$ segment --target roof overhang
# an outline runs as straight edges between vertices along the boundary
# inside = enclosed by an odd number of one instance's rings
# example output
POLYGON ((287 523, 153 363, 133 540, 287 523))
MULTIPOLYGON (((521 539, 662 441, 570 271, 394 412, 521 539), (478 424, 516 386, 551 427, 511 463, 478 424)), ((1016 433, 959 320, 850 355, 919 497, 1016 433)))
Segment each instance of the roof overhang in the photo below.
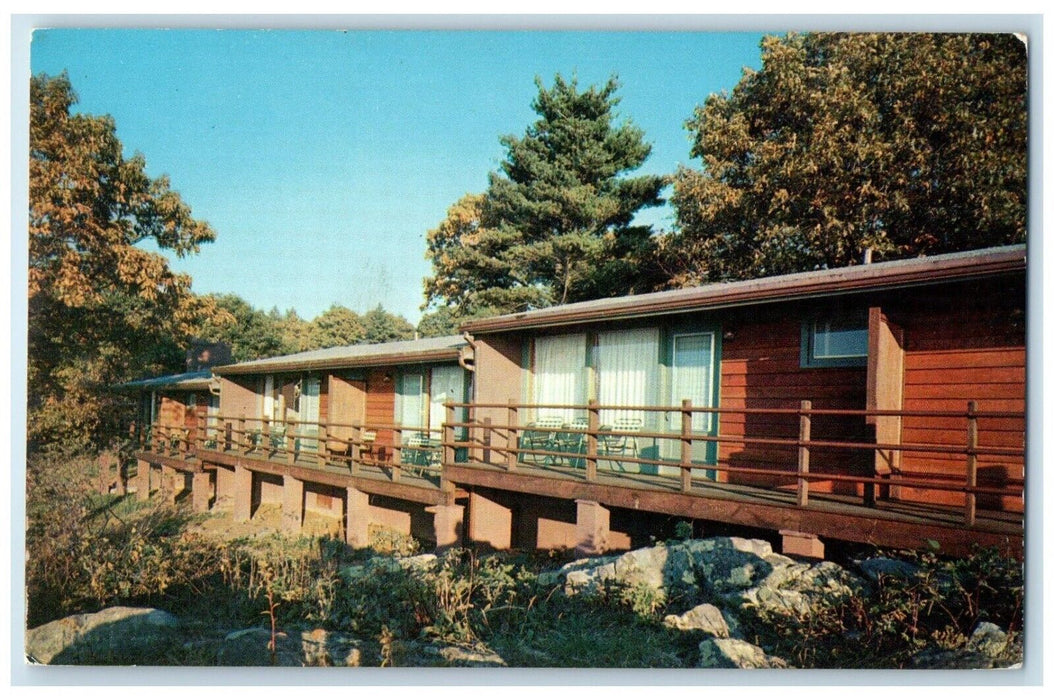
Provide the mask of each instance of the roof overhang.
POLYGON ((544 328, 602 321, 614 321, 691 312, 866 292, 881 291, 975 279, 1024 272, 1026 268, 1025 245, 1007 247, 793 274, 745 281, 713 284, 700 287, 576 303, 470 321, 462 325, 462 330, 475 334, 544 328))
POLYGON ((456 347, 437 350, 369 355, 352 358, 302 359, 280 357, 276 358, 212 368, 217 375, 234 375, 265 374, 292 371, 334 370, 397 365, 425 364, 452 361, 457 362, 461 349, 456 347))
POLYGON ((114 386, 113 389, 119 391, 157 391, 161 390, 174 391, 208 391, 211 377, 211 371, 200 371, 189 373, 150 378, 128 382, 114 386))

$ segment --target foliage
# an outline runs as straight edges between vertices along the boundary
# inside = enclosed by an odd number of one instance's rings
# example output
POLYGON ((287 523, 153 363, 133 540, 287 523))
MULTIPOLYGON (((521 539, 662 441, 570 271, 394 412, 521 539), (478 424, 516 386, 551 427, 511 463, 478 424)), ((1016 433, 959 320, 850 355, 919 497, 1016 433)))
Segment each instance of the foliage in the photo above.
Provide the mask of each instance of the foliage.
POLYGON ((292 351, 284 341, 277 323, 273 316, 256 309, 243 299, 235 294, 221 294, 208 297, 215 303, 216 307, 227 312, 228 318, 222 322, 205 323, 202 327, 200 333, 202 337, 210 341, 226 342, 231 348, 234 361, 239 362, 285 354, 292 351))
POLYGON ((755 277, 860 263, 864 249, 872 248, 877 258, 909 257, 1021 242, 1025 239, 1027 154, 1026 53, 1023 41, 1011 34, 815 34, 768 37, 762 42, 762 70, 746 73, 731 94, 712 94, 687 123, 694 140, 692 155, 703 158, 703 170, 683 168, 676 174, 674 198, 679 232, 663 241, 666 270, 674 286, 691 286, 702 282, 755 277))
POLYGON ((307 335, 307 346, 302 349, 317 349, 355 344, 363 341, 367 334, 366 324, 358 314, 338 304, 333 304, 330 308, 318 316, 310 323, 307 335))
POLYGON ((535 79, 539 92, 531 106, 540 117, 521 138, 510 135, 500 139, 507 152, 499 173, 491 173, 486 193, 466 195, 449 209, 446 220, 428 234, 428 257, 432 260, 434 276, 425 280, 426 306, 443 302, 457 308, 459 314, 502 313, 584 299, 625 294, 642 286, 641 262, 653 248, 650 228, 631 225, 637 211, 661 203, 662 176, 624 177, 641 166, 651 152, 641 130, 628 122, 614 125, 618 83, 616 79, 580 92, 576 80, 567 81, 557 74, 551 89, 535 79))
POLYGON ((414 338, 415 328, 403 316, 390 313, 384 310, 382 304, 379 305, 362 316, 362 323, 365 330, 362 342, 369 343, 380 343, 404 340, 410 340, 414 338))
POLYGON ((752 629, 763 647, 801 667, 824 668, 902 668, 913 654, 927 648, 953 648, 962 645, 980 621, 994 622, 1010 633, 1020 633, 1023 616, 1023 571, 1020 562, 1004 557, 994 549, 977 549, 972 556, 961 558, 940 557, 934 552, 898 552, 898 558, 917 564, 918 572, 912 576, 882 575, 871 593, 813 609, 809 614, 769 611, 742 619, 752 629))
POLYGON ((145 174, 145 158, 138 153, 126 159, 111 117, 71 113, 77 99, 67 75, 31 77, 30 117, 28 341, 28 417, 30 448, 62 440, 83 446, 104 444, 123 421, 124 400, 103 390, 118 382, 182 368, 183 350, 203 319, 224 317, 209 301, 192 295, 188 276, 174 273, 163 256, 143 249, 144 241, 180 257, 198 252, 200 245, 215 239, 209 224, 197 220, 164 175, 153 180, 145 174))

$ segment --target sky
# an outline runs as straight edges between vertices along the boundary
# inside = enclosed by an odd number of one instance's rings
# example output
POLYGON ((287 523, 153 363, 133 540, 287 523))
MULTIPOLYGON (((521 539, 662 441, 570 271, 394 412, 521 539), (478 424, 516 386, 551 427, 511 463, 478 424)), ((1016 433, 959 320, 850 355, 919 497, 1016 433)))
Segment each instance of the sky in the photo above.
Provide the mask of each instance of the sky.
MULTIPOLYGON (((689 158, 690 136, 683 124, 711 93, 733 89, 745 67, 760 68, 760 34, 690 32, 472 31, 49 29, 33 33, 30 51, 31 71, 53 75, 66 70, 79 99, 74 111, 111 115, 127 155, 143 153, 151 177, 166 174, 198 219, 208 220, 218 236, 197 255, 171 261, 176 270, 190 274, 197 293, 235 293, 262 310, 293 308, 308 320, 336 303, 362 313, 380 304, 416 324, 423 301, 423 278, 432 272, 426 256, 426 234, 444 219, 447 209, 464 194, 485 191, 488 173, 498 170, 505 151, 498 140, 505 134, 521 135, 537 118, 530 105, 537 93, 536 76, 551 86, 554 74, 577 77, 582 88, 616 75, 620 82, 618 115, 642 128, 653 153, 638 173, 673 173, 679 165, 699 165, 689 158)), ((672 209, 665 207, 642 216, 643 221, 668 230, 674 224, 672 209)))

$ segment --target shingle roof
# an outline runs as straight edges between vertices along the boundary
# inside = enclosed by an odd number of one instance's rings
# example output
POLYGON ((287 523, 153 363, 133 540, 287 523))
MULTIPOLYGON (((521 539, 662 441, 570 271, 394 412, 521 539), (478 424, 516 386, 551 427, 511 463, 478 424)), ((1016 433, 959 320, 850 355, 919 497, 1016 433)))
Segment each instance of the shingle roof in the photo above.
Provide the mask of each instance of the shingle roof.
POLYGON ((451 360, 457 360, 460 350, 468 344, 462 336, 454 335, 442 337, 374 344, 365 344, 334 347, 245 362, 213 368, 214 373, 222 375, 259 373, 292 370, 348 368, 374 366, 386 364, 410 364, 451 360))
POLYGON ((212 374, 211 370, 202 370, 193 372, 142 379, 117 385, 113 388, 120 390, 156 390, 161 389, 195 391, 208 389, 210 379, 212 374))
POLYGON ((463 330, 474 333, 539 328, 602 320, 616 320, 824 296, 853 292, 892 289, 952 280, 963 280, 1003 273, 1025 271, 1025 248, 1023 244, 995 248, 784 275, 741 281, 711 284, 699 287, 579 302, 530 311, 470 321, 462 325, 463 330))

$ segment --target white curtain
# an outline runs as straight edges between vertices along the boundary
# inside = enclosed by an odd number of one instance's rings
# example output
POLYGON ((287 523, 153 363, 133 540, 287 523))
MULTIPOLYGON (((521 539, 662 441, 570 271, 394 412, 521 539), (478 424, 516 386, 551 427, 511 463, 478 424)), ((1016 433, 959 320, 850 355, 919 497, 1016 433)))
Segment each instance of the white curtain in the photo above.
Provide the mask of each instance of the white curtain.
MULTIPOLYGON (((713 388, 712 384, 714 364, 714 337, 712 333, 678 335, 673 338, 673 356, 671 386, 671 397, 673 405, 679 405, 683 399, 689 399, 695 407, 712 405, 713 388)), ((692 413, 692 431, 708 432, 712 424, 713 414, 701 413, 692 413)))
MULTIPOLYGON (((439 366, 433 368, 431 372, 431 387, 429 421, 429 427, 433 438, 441 438, 440 431, 441 427, 445 420, 446 410, 444 404, 448 402, 460 403, 464 401, 464 371, 458 366, 439 366)), ((458 422, 463 422, 466 409, 461 407, 455 409, 455 417, 458 422)))
POLYGON ((419 373, 402 374, 398 395, 399 405, 397 414, 401 425, 405 428, 422 428, 424 423, 423 416, 424 411, 423 390, 423 375, 419 373))
MULTIPOLYGON (((587 401, 586 372, 586 343, 584 334, 539 337, 535 341, 534 390, 534 402, 538 404, 555 404, 562 405, 583 404, 587 401)), ((540 408, 537 412, 537 417, 559 417, 568 422, 574 419, 575 410, 569 409, 540 408)))
MULTIPOLYGON (((659 377, 659 335, 657 327, 599 333, 596 353, 596 365, 598 380, 598 390, 597 397, 600 404, 628 406, 654 405, 658 395, 659 377)), ((638 419, 643 423, 651 422, 645 412, 638 410, 601 410, 600 422, 609 425, 622 418, 638 419)))

